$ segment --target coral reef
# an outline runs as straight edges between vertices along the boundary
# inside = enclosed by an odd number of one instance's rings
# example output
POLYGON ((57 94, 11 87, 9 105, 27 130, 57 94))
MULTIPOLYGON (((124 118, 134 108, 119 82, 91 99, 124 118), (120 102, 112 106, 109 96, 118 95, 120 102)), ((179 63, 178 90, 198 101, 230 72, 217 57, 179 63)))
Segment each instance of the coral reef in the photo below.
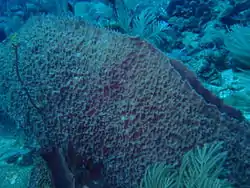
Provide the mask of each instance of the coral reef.
POLYGON ((0 187, 9 188, 27 188, 27 187, 29 183, 32 169, 32 166, 27 165, 23 165, 24 158, 23 157, 26 153, 17 143, 15 138, 6 138, 0 137, 0 169, 1 167, 0 176, 1 180, 0 185, 0 187))
POLYGON ((224 166, 230 172, 227 177, 231 183, 237 187, 242 187, 249 184, 250 167, 249 124, 238 110, 226 105, 201 85, 196 76, 180 62, 169 58, 156 48, 138 38, 99 28, 90 25, 80 19, 69 17, 61 17, 43 16, 30 19, 20 30, 15 37, 17 41, 9 40, 0 46, 0 59, 5 70, 0 72, 2 80, 13 80, 9 85, 9 89, 5 96, 13 98, 8 105, 3 102, 6 111, 29 133, 33 133, 34 137, 43 148, 54 146, 59 147, 70 141, 82 157, 90 157, 95 161, 103 161, 105 179, 112 187, 136 187, 147 166, 156 162, 178 163, 185 152, 199 145, 213 141, 224 141, 224 149, 228 151, 228 158, 224 166), (3 74, 6 70, 10 70, 8 74, 3 74), (16 77, 19 73, 21 80, 16 77))

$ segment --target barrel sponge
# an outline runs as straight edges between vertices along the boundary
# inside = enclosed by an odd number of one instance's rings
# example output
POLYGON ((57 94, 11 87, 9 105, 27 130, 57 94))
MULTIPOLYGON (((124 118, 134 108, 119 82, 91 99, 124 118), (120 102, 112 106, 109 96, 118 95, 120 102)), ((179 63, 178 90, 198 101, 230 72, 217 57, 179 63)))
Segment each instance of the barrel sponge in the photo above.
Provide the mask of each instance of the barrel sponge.
MULTIPOLYGON (((20 126, 27 128, 29 135, 33 135, 41 146, 56 145, 60 147, 66 142, 71 142, 80 154, 91 158, 95 161, 103 160, 105 168, 106 181, 113 187, 136 187, 147 166, 156 162, 178 163, 185 152, 197 146, 212 141, 224 141, 224 147, 228 152, 228 158, 225 164, 230 173, 230 181, 236 185, 248 185, 250 155, 249 136, 249 123, 243 119, 240 112, 226 105, 204 88, 192 72, 187 69, 182 63, 171 59, 148 43, 137 38, 89 25, 80 19, 68 17, 59 17, 45 16, 37 18, 32 18, 18 33, 19 40, 17 65, 22 81, 22 87, 12 87, 7 91, 12 98, 8 112, 18 118, 20 126), (27 96, 27 91, 33 102, 27 96), (236 169, 247 169, 240 171, 236 169)), ((12 80, 18 81, 14 70, 12 80)), ((11 41, 4 46, 11 46, 11 41)))

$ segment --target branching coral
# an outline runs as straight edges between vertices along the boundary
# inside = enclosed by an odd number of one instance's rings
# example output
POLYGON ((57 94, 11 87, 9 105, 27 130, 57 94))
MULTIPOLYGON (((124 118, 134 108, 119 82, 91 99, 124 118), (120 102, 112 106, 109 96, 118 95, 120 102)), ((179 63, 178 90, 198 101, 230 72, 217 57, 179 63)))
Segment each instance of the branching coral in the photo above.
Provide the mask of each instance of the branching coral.
POLYGON ((182 163, 179 170, 176 170, 173 166, 167 165, 164 163, 158 163, 154 165, 148 167, 139 187, 142 188, 231 188, 230 184, 225 180, 219 179, 219 174, 220 176, 223 169, 222 165, 226 159, 227 152, 222 152, 222 143, 220 142, 209 144, 205 144, 202 148, 198 147, 197 148, 186 153, 182 159, 182 163))
POLYGON ((247 27, 238 25, 234 25, 229 33, 225 35, 224 40, 224 41, 227 51, 228 49, 234 59, 237 60, 238 66, 242 65, 249 68, 250 66, 250 26, 247 27))

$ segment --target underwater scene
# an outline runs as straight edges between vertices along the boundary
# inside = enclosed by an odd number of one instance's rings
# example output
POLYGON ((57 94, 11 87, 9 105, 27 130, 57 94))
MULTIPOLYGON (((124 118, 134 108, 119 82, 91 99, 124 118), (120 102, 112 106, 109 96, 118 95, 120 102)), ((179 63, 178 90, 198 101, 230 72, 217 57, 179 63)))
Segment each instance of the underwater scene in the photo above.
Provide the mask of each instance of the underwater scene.
POLYGON ((0 0, 0 188, 250 188, 250 0, 21 0, 0 0))

